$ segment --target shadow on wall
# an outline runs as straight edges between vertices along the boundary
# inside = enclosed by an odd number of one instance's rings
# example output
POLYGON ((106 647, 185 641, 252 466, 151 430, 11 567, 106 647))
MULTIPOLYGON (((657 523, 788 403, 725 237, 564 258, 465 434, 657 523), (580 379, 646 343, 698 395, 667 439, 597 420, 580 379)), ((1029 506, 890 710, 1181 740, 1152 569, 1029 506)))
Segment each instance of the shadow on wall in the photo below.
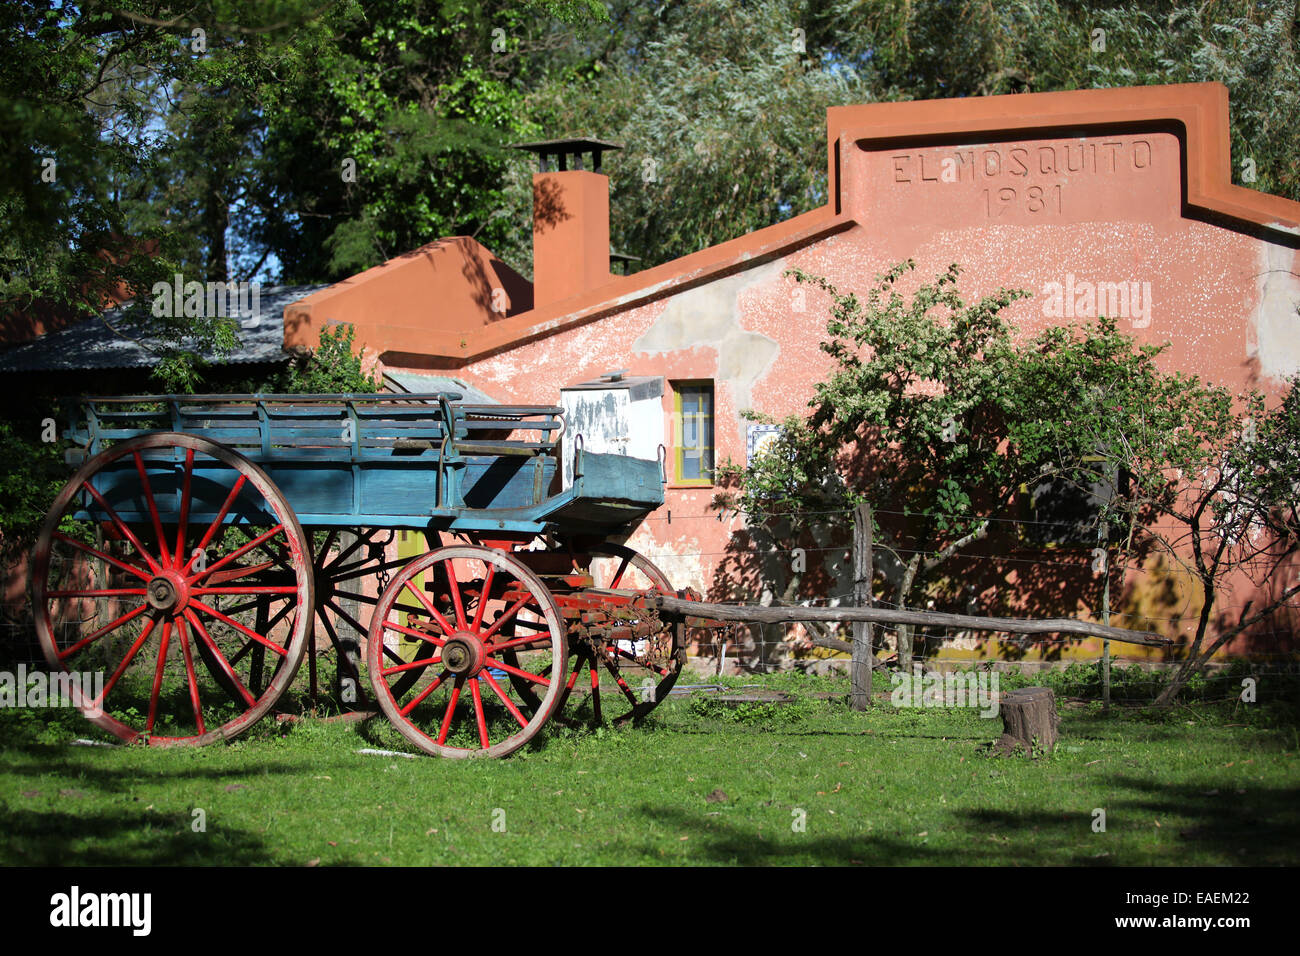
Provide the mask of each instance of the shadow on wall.
MULTIPOLYGON (((963 555, 951 558, 921 596, 914 594, 911 606, 951 613, 1034 619, 1072 617, 1100 620, 1106 574, 1095 570, 1092 546, 1066 543, 1051 547, 1025 543, 1024 526, 1009 520, 963 555)), ((787 522, 770 528, 755 526, 731 535, 708 589, 707 600, 764 603, 852 604, 852 533, 846 525, 815 527, 794 534, 787 522), (797 572, 793 548, 804 548, 805 570, 797 572)), ((1123 628, 1154 631, 1178 642, 1168 650, 1113 643, 1112 655, 1154 662, 1183 660, 1201 609, 1201 591, 1196 581, 1149 546, 1130 555, 1127 572, 1116 564, 1110 570, 1112 624, 1123 628)), ((1092 659, 1096 645, 1084 652, 1082 638, 1014 639, 985 632, 920 629, 913 639, 917 659, 933 658, 956 638, 973 639, 976 659, 1063 661, 1077 651, 1092 659)), ((1299 648, 1300 611, 1285 607, 1229 643, 1233 655, 1293 655, 1299 648)), ((760 672, 778 665, 790 655, 793 628, 782 625, 753 625, 740 664, 760 672)), ((907 517, 877 512, 878 538, 907 553, 921 548, 907 517)), ((885 547, 877 544, 873 596, 884 607, 896 602, 897 570, 890 567, 885 547)), ((1214 614, 1210 635, 1235 625, 1243 612, 1229 595, 1222 596, 1214 614)), ((1260 582, 1259 607, 1295 579, 1295 567, 1277 570, 1260 582)), ((716 640, 701 640, 698 652, 716 657, 721 649, 716 640)), ((875 649, 882 649, 893 628, 875 627, 875 649)), ((825 634, 849 640, 849 627, 831 625, 825 634)))
POLYGON ((487 316, 486 325, 533 309, 533 286, 528 281, 490 252, 485 256, 471 255, 471 248, 461 248, 461 272, 473 301, 487 316))
POLYGON ((542 233, 557 226, 563 222, 573 218, 572 214, 565 209, 563 201, 563 192, 555 179, 541 178, 534 182, 534 233, 542 233))
POLYGON ((409 367, 455 367, 460 362, 430 364, 430 357, 419 353, 406 362, 399 353, 386 350, 388 328, 464 336, 468 339, 475 329, 532 310, 534 302, 533 285, 477 241, 467 236, 443 239, 395 257, 375 269, 309 297, 305 307, 292 303, 284 312, 285 341, 301 343, 313 342, 316 326, 325 327, 337 320, 351 322, 358 330, 358 344, 379 351, 384 362, 409 367))

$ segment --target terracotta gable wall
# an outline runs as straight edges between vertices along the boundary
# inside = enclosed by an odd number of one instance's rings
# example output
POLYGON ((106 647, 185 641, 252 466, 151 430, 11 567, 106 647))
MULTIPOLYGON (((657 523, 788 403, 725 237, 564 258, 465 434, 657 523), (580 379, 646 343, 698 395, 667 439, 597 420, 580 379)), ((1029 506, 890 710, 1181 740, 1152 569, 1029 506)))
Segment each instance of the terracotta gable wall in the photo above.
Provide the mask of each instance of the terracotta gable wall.
POLYGON ((431 343, 454 341, 533 307, 532 285, 478 242, 466 236, 435 241, 306 297, 285 309, 285 347, 315 346, 322 328, 335 323, 351 323, 357 330, 357 341, 370 344, 373 351, 428 354, 431 343))

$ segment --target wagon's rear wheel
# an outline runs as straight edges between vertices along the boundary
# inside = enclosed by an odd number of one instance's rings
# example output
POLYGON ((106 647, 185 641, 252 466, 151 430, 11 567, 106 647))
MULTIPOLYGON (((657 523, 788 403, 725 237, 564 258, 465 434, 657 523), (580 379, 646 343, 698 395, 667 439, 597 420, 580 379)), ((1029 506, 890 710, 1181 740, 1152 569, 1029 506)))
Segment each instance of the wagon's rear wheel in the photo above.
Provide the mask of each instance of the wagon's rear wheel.
POLYGON ((560 611, 549 591, 535 575, 509 554, 479 546, 455 546, 438 549, 408 563, 381 595, 371 623, 367 644, 367 661, 372 690, 381 708, 403 736, 428 754, 449 757, 502 757, 531 741, 554 711, 563 690, 567 647, 560 611), (409 661, 399 653, 402 636, 421 642, 409 661), (511 678, 537 690, 529 701, 517 692, 511 678))
MULTIPOLYGON (((386 550, 396 534, 390 529, 350 529, 332 528, 314 533, 312 545, 316 608, 316 634, 327 637, 336 654, 338 698, 345 708, 360 709, 368 704, 359 666, 364 653, 362 648, 378 596, 365 593, 368 579, 377 578, 379 592, 387 584, 388 576, 410 560, 406 558, 388 559, 386 550)), ((316 640, 311 640, 307 650, 311 698, 314 704, 319 694, 317 667, 316 640)))
POLYGON ((116 444, 87 461, 60 492, 45 522, 34 553, 32 584, 36 630, 50 668, 71 675, 71 701, 93 722, 127 742, 200 745, 237 736, 265 714, 291 684, 305 647, 312 619, 313 583, 306 537, 287 502, 264 471, 233 450, 204 438, 176 433, 155 433, 116 444))
MULTIPOLYGON (((596 724, 610 718, 615 725, 643 718, 668 696, 685 663, 684 623, 669 624, 647 638, 572 641, 571 669, 560 704, 563 709, 576 687, 587 692, 570 715, 585 707, 596 724)), ((675 595, 667 576, 650 560, 633 549, 610 541, 593 546, 571 549, 577 571, 587 571, 595 589, 655 591, 675 595)), ((639 620, 631 617, 622 623, 634 630, 639 620)), ((515 689, 526 695, 531 689, 521 685, 515 689)))

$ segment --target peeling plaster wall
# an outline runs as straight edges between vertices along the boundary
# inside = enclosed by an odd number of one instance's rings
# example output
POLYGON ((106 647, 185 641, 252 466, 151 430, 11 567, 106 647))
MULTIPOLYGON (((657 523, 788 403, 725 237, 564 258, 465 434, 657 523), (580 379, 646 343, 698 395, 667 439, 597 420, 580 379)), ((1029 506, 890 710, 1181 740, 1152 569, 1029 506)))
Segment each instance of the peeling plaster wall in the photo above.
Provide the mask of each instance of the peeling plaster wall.
POLYGON ((1294 251, 1279 245, 1261 243, 1259 251, 1258 306, 1252 318, 1255 335, 1256 357, 1265 376, 1274 380, 1281 380, 1300 372, 1300 257, 1294 251))
POLYGON ((718 357, 712 379, 729 387, 736 412, 732 421, 739 446, 744 447, 745 431, 739 411, 752 407, 752 388, 768 372, 780 353, 780 343, 771 336, 745 330, 742 322, 753 304, 744 293, 769 283, 784 270, 784 259, 692 289, 673 298, 651 327, 632 344, 632 351, 655 356, 701 347, 713 349, 718 357))

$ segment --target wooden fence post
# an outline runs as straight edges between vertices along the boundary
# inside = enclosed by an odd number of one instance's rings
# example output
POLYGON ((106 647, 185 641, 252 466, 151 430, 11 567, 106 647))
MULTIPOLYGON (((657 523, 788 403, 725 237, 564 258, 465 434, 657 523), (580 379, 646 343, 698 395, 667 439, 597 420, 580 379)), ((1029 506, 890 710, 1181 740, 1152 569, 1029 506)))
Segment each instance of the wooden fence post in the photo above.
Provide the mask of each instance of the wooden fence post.
MULTIPOLYGON (((854 517, 854 533, 853 556, 854 577, 853 598, 856 607, 870 607, 872 603, 873 549, 872 511, 869 505, 864 503, 857 506, 854 517)), ((851 685, 851 708, 859 711, 867 709, 871 705, 873 624, 865 621, 854 621, 852 625, 852 645, 850 671, 851 685)))

